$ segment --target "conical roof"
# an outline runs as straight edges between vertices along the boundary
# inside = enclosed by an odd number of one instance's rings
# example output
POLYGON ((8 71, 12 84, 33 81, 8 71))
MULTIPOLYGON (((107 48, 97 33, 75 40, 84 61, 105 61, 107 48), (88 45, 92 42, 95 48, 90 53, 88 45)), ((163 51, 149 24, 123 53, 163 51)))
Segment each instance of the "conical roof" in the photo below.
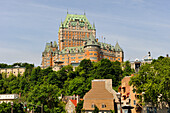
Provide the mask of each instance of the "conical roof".
POLYGON ((123 51, 120 47, 118 43, 118 41, 115 46, 115 51, 123 51))
POLYGON ((93 37, 92 33, 90 33, 89 39, 88 37, 86 44, 85 42, 85 46, 99 46, 100 47, 94 36, 93 37))

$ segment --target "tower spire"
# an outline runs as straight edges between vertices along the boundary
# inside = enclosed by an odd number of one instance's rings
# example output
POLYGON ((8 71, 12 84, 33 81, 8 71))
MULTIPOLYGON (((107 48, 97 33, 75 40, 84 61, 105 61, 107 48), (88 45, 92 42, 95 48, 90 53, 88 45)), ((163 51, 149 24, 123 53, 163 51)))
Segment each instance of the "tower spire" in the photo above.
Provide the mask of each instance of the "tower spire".
POLYGON ((86 15, 85 10, 84 11, 84 15, 86 15))
POLYGON ((93 27, 95 30, 95 23, 93 21, 93 27))
POLYGON ((67 15, 68 13, 68 8, 67 10, 67 15))

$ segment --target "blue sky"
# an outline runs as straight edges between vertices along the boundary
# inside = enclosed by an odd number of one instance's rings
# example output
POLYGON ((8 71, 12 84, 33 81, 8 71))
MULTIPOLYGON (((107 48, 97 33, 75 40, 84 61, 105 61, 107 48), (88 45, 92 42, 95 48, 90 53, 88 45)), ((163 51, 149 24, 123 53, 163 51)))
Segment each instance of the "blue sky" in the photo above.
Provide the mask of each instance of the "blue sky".
MULTIPOLYGON (((95 23, 97 33, 96 36, 101 37, 102 36, 106 38, 105 42, 114 45, 118 41, 125 54, 125 60, 135 60, 136 58, 141 59, 150 51, 154 59, 161 55, 164 56, 170 53, 170 0, 0 0, 0 63, 4 63, 11 64, 17 62, 24 62, 33 63, 37 66, 41 64, 41 55, 45 47, 46 42, 57 41, 57 35, 59 27, 61 20, 65 19, 67 12, 67 8, 70 14, 84 14, 84 10, 86 13, 86 15, 91 24, 95 23)), ((100 38, 99 41, 103 41, 100 38)))

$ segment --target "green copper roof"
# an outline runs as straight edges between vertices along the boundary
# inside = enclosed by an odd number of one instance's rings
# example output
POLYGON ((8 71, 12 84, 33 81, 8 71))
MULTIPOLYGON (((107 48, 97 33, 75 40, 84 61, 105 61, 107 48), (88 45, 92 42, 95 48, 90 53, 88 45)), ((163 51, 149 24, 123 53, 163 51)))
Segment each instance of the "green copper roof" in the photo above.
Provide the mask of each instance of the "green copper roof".
POLYGON ((64 48, 61 52, 60 50, 59 54, 74 53, 83 53, 84 51, 84 46, 79 46, 75 47, 68 47, 64 48))
POLYGON ((87 15, 81 15, 71 14, 67 14, 66 18, 64 22, 61 22, 60 28, 61 27, 68 28, 69 24, 70 21, 71 25, 72 26, 76 26, 77 24, 77 20, 79 22, 79 26, 83 27, 83 25, 84 27, 86 22, 88 29, 95 29, 95 28, 94 24, 92 28, 92 26, 88 20, 86 16, 87 15))
POLYGON ((115 51, 123 51, 120 47, 118 43, 118 41, 115 46, 115 51))
POLYGON ((95 46, 99 46, 99 45, 95 38, 92 34, 91 32, 89 37, 88 39, 86 34, 85 39, 87 39, 87 43, 86 41, 85 46, 92 46, 90 45, 95 46))
POLYGON ((45 49, 43 53, 41 54, 44 55, 49 52, 52 52, 54 56, 55 53, 59 53, 58 52, 58 46, 55 40, 53 44, 52 42, 50 43, 46 43, 45 49), (52 49, 52 47, 53 47, 57 48, 54 52, 52 49))
POLYGON ((110 44, 105 43, 101 42, 99 42, 100 47, 103 49, 108 49, 113 51, 114 50, 114 46, 113 46, 110 44))

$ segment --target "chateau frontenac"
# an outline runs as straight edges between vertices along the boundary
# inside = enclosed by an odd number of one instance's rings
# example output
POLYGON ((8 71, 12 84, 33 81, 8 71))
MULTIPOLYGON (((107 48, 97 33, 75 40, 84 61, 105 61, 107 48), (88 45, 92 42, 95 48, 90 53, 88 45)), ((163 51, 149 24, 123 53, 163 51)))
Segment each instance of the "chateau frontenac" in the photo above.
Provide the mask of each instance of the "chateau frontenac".
POLYGON ((115 46, 106 43, 100 42, 99 43, 96 37, 96 29, 94 23, 92 26, 86 17, 86 15, 67 14, 66 18, 64 22, 61 22, 58 33, 58 45, 56 41, 48 43, 46 43, 46 46, 44 51, 42 54, 42 68, 51 67, 55 66, 55 63, 58 62, 63 66, 71 64, 71 65, 76 66, 84 59, 90 59, 90 60, 95 62, 99 61, 104 58, 106 58, 110 60, 111 61, 116 61, 123 62, 124 56, 123 50, 122 50, 117 42, 115 46))

